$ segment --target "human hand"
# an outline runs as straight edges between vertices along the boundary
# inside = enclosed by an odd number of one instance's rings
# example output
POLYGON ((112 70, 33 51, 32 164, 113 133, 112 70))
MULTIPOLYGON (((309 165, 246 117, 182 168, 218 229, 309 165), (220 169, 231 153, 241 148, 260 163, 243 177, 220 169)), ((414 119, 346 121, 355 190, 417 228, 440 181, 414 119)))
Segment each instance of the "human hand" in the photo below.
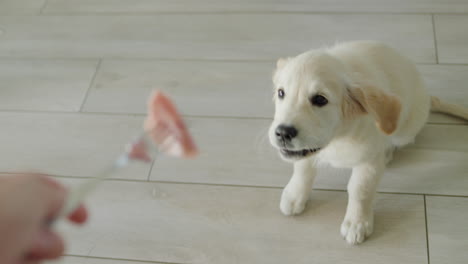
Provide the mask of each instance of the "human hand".
MULTIPOLYGON (((5 264, 37 264, 44 260, 58 258, 64 253, 64 243, 62 238, 57 233, 53 231, 50 225, 59 214, 64 204, 67 192, 65 188, 57 182, 47 176, 35 174, 25 174, 19 175, 0 177, 0 263, 5 264)), ((87 218, 87 212, 82 205, 67 217, 71 221, 78 224, 84 223, 87 218)))

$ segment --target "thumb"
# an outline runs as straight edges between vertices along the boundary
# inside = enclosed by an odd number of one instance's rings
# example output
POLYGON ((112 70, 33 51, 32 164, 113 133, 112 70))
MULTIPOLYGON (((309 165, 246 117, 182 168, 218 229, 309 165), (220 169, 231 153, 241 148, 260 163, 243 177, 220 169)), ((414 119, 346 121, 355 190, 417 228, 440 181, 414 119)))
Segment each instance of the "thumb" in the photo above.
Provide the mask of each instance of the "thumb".
POLYGON ((30 251, 28 255, 27 260, 33 260, 54 259, 60 257, 64 251, 64 243, 62 238, 56 233, 48 229, 42 229, 34 241, 30 251))

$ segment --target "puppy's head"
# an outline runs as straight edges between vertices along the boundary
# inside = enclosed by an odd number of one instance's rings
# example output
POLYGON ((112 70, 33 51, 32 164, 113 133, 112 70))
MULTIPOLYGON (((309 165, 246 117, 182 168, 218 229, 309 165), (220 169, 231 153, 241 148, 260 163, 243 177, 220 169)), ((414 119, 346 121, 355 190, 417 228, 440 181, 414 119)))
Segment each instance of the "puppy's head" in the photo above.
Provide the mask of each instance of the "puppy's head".
POLYGON ((355 87, 351 86, 344 66, 339 59, 323 51, 310 51, 293 58, 280 59, 277 64, 277 68, 274 74, 273 81, 275 89, 274 93, 275 111, 274 119, 269 130, 269 136, 271 144, 278 149, 283 159, 293 161, 305 158, 315 154, 328 145, 342 127, 343 123, 360 115, 368 113, 374 116, 378 127, 388 135, 395 130, 400 108, 399 101, 392 96, 382 93, 378 89, 355 87))

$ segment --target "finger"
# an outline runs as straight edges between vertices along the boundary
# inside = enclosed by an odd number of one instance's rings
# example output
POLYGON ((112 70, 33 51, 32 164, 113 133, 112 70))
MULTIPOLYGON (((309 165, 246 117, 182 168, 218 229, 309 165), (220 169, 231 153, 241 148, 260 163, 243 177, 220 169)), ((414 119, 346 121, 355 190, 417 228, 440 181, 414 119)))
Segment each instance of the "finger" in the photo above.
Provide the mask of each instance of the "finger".
POLYGON ((20 264, 39 264, 41 263, 40 260, 27 260, 20 262, 20 264))
MULTIPOLYGON (((35 174, 41 181, 47 189, 47 195, 49 203, 47 208, 48 212, 47 217, 49 221, 56 218, 60 213, 65 202, 65 199, 68 192, 66 187, 65 187, 60 183, 54 179, 48 176, 40 174, 35 174)), ((46 195, 43 196, 46 197, 46 195)))
MULTIPOLYGON (((81 224, 85 223, 88 217, 88 213, 86 209, 83 205, 81 205, 67 217, 68 219, 74 223, 81 224)), ((44 175, 38 175, 48 186, 54 188, 57 193, 60 197, 68 192, 66 188, 54 179, 44 175)), ((50 219, 54 219, 61 211, 65 201, 60 198, 61 202, 57 203, 55 205, 51 210, 49 217, 50 219)))
POLYGON ((77 209, 68 216, 68 219, 73 222, 78 224, 82 224, 85 223, 88 218, 88 212, 86 208, 82 205, 80 205, 77 209))
POLYGON ((64 190, 66 189, 63 185, 53 178, 47 175, 43 174, 35 174, 36 176, 41 178, 45 183, 52 187, 56 189, 64 190))
POLYGON ((27 260, 20 263, 21 264, 40 264, 40 261, 38 260, 27 260))
POLYGON ((50 230, 44 229, 46 230, 42 230, 35 240, 27 257, 27 261, 34 261, 48 259, 54 259, 59 257, 63 254, 64 250, 64 243, 62 238, 57 234, 50 230))
POLYGON ((41 213, 37 215, 44 219, 43 221, 53 221, 60 212, 64 204, 67 192, 66 188, 54 179, 46 175, 37 173, 33 174, 21 174, 11 177, 11 180, 21 187, 25 193, 31 193, 27 196, 31 205, 33 204, 37 212, 41 213))

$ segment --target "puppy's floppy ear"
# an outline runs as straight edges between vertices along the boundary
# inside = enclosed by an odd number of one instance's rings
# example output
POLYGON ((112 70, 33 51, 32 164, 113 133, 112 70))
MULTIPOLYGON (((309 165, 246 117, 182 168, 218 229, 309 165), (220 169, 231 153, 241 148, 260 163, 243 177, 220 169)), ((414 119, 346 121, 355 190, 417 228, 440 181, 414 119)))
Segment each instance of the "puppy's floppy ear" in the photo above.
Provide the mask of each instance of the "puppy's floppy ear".
POLYGON ((377 127, 384 133, 389 135, 393 133, 397 128, 398 123, 401 110, 401 101, 396 97, 372 86, 366 86, 362 88, 358 87, 348 88, 344 99, 343 108, 343 114, 345 118, 352 118, 358 115, 368 113, 374 118, 377 127))

